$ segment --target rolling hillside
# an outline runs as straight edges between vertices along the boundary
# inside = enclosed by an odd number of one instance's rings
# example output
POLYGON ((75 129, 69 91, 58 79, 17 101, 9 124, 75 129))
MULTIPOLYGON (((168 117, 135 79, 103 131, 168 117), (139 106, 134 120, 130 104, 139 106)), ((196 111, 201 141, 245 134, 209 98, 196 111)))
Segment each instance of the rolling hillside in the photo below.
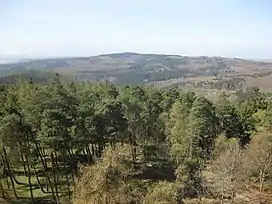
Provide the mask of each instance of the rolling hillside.
POLYGON ((75 80, 82 81, 102 81, 107 80, 114 83, 121 84, 130 84, 153 83, 167 81, 172 81, 178 79, 182 81, 192 78, 202 77, 214 77, 218 78, 227 77, 239 77, 254 76, 257 74, 264 74, 272 72, 272 64, 269 62, 265 62, 246 60, 234 58, 212 57, 207 57, 203 56, 199 57, 191 57, 175 55, 144 54, 130 53, 117 53, 115 54, 108 54, 90 57, 70 58, 62 58, 35 60, 31 61, 0 65, 0 76, 6 76, 13 73, 31 70, 53 72, 57 72, 63 75, 71 75, 75 80))

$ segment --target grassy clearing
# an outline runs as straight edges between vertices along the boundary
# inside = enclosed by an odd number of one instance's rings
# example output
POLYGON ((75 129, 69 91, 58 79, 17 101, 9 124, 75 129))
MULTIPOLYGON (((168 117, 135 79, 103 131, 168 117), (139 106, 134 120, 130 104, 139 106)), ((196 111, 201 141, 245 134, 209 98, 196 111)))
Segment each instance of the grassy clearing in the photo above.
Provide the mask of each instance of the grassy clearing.
MULTIPOLYGON (((3 186, 5 194, 7 201, 3 200, 0 200, 0 204, 5 203, 12 203, 10 204, 17 203, 32 203, 30 191, 30 187, 28 183, 28 177, 24 175, 23 167, 21 167, 17 169, 17 170, 14 174, 15 186, 16 192, 18 196, 18 199, 16 199, 12 190, 11 183, 9 179, 9 189, 7 182, 3 180, 2 181, 3 186)), ((50 187, 48 187, 48 193, 47 190, 46 183, 46 179, 45 175, 41 169, 37 169, 37 170, 40 183, 45 192, 45 193, 41 190, 34 172, 31 172, 31 180, 34 198, 36 203, 55 203, 51 192, 50 191, 50 187)), ((66 196, 68 191, 68 190, 65 184, 65 176, 60 174, 59 173, 57 177, 58 183, 58 187, 59 197, 61 198, 66 196)))

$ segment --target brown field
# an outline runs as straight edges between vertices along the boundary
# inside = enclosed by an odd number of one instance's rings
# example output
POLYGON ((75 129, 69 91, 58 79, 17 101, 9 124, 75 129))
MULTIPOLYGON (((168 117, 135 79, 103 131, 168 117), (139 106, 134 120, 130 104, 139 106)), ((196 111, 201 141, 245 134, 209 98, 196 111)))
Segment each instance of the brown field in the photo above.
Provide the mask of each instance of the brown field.
POLYGON ((255 78, 251 78, 253 77, 248 78, 246 84, 249 86, 256 86, 260 88, 261 90, 266 91, 272 91, 272 75, 267 75, 267 76, 255 78))

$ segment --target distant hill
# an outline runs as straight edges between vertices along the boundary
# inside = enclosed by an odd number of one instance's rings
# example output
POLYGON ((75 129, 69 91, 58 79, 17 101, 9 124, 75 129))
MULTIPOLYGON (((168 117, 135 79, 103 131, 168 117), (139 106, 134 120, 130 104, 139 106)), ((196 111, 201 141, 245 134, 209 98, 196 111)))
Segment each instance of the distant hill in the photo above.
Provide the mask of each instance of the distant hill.
POLYGON ((28 60, 27 56, 22 55, 10 54, 0 54, 0 64, 14 63, 23 61, 28 60))
POLYGON ((252 75, 259 73, 265 73, 272 70, 272 64, 269 62, 246 60, 235 58, 211 57, 202 56, 198 57, 193 57, 174 55, 146 54, 130 53, 116 53, 114 54, 105 54, 97 56, 73 58, 62 58, 37 60, 7 64, 0 64, 0 75, 7 76, 17 71, 32 70, 44 70, 52 72, 57 72, 61 74, 70 75, 76 80, 83 81, 89 80, 94 81, 102 81, 107 80, 114 83, 125 84, 123 83, 136 84, 158 82, 179 78, 212 77, 252 75))
POLYGON ((25 72, 18 71, 8 75, 0 77, 0 84, 14 84, 18 82, 18 80, 20 80, 22 79, 26 81, 31 81, 37 83, 44 83, 48 81, 50 77, 55 77, 55 74, 50 72, 30 70, 25 72))

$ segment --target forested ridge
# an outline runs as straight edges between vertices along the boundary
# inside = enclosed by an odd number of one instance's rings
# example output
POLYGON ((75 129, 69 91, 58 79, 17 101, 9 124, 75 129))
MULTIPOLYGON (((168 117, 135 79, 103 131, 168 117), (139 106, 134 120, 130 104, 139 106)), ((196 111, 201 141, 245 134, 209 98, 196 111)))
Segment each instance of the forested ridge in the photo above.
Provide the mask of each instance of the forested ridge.
POLYGON ((240 93, 236 100, 230 100, 224 92, 216 99, 212 101, 193 92, 187 92, 179 88, 161 89, 143 85, 135 86, 122 85, 118 86, 108 83, 79 83, 62 81, 57 74, 44 84, 37 84, 32 81, 20 81, 13 85, 1 85, 0 90, 0 197, 10 202, 21 201, 33 203, 113 204, 194 203, 268 203, 271 196, 272 150, 272 100, 269 94, 262 93, 255 87, 240 93))
MULTIPOLYGON (((268 62, 256 61, 234 58, 200 56, 199 57, 174 55, 157 54, 123 53, 113 53, 95 56, 85 57, 59 58, 30 60, 21 62, 6 64, 0 64, 0 82, 11 82, 17 72, 31 72, 27 75, 31 75, 38 80, 44 81, 46 78, 44 74, 38 72, 56 72, 62 75, 78 81, 86 81, 99 82, 107 80, 116 84, 130 84, 137 85, 147 83, 156 83, 165 82, 169 85, 167 82, 178 79, 178 84, 182 84, 183 80, 190 81, 198 77, 201 82, 205 78, 213 77, 219 79, 223 77, 233 78, 233 82, 229 83, 225 81, 228 87, 239 86, 237 76, 241 79, 245 80, 254 75, 255 78, 257 74, 271 75, 272 64, 268 62)), ((212 86, 220 87, 220 84, 209 84, 212 86)))

